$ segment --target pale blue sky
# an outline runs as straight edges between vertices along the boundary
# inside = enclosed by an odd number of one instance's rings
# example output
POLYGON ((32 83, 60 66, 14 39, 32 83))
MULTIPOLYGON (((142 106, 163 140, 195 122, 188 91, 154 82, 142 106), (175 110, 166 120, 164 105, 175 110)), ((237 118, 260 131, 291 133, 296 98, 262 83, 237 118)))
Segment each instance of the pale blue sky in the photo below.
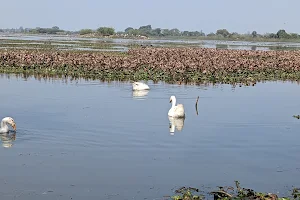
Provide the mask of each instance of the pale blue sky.
POLYGON ((41 27, 51 27, 57 25, 62 29, 71 30, 78 30, 84 28, 90 28, 95 29, 101 26, 109 26, 114 27, 117 31, 122 30, 130 26, 136 28, 143 25, 151 24, 153 28, 177 28, 181 30, 198 31, 203 30, 205 33, 214 32, 218 29, 225 28, 231 32, 235 32, 244 33, 255 30, 259 33, 276 32, 280 29, 284 29, 288 32, 295 32, 300 33, 300 0, 198 0, 83 0, 0 0, 1 5, 0 16, 0 28, 17 28, 21 26, 30 28, 41 27))

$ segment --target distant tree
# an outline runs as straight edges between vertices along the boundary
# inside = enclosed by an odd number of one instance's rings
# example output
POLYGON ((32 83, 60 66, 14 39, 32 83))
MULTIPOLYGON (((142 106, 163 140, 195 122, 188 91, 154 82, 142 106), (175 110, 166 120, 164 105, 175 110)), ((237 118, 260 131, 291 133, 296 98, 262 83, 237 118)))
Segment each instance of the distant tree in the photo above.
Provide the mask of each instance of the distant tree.
POLYGON ((152 26, 151 25, 147 25, 145 26, 140 26, 139 29, 138 29, 141 35, 147 35, 145 36, 152 35, 152 26))
POLYGON ((240 36, 241 35, 236 32, 231 32, 233 33, 230 33, 228 37, 233 38, 239 38, 240 36))
POLYGON ((265 37, 270 38, 278 38, 277 34, 271 33, 269 33, 265 35, 265 37))
POLYGON ((278 39, 279 38, 288 38, 291 36, 287 33, 286 32, 284 29, 282 29, 280 30, 276 33, 278 39))
POLYGON ((220 29, 216 31, 216 35, 222 35, 223 37, 227 37, 231 34, 225 29, 220 29))
POLYGON ((251 34, 253 38, 256 38, 257 36, 257 32, 255 31, 254 30, 251 34))
POLYGON ((183 31, 182 34, 184 36, 190 36, 190 32, 188 31, 183 31))
POLYGON ((151 31, 152 30, 152 26, 151 25, 147 25, 145 26, 141 26, 140 25, 139 30, 146 30, 151 31))
POLYGON ((206 35, 209 37, 216 36, 214 35, 216 34, 212 32, 206 35))
POLYGON ((290 33, 290 38, 295 39, 296 39, 300 36, 296 33, 290 33))
POLYGON ((165 36, 170 36, 171 34, 170 30, 168 29, 162 29, 161 32, 162 35, 165 36))
POLYGON ((180 31, 178 30, 180 29, 174 28, 170 30, 172 36, 180 36, 180 31))
POLYGON ((53 26, 52 29, 57 30, 59 30, 59 27, 57 26, 53 26))
POLYGON ((136 29, 132 29, 128 31, 128 34, 131 35, 135 36, 140 35, 140 31, 136 29))
POLYGON ((114 28, 108 27, 99 27, 97 30, 98 33, 104 36, 109 36, 115 34, 115 32, 114 28))
POLYGON ((162 34, 162 30, 159 28, 155 28, 157 29, 152 30, 152 35, 159 36, 162 34))
POLYGON ((91 29, 81 29, 79 32, 80 35, 84 35, 93 33, 93 30, 91 29))
POLYGON ((125 29, 125 32, 128 33, 129 31, 135 29, 131 27, 129 27, 125 29))
POLYGON ((24 31, 24 29, 21 25, 19 28, 19 32, 23 33, 24 31))

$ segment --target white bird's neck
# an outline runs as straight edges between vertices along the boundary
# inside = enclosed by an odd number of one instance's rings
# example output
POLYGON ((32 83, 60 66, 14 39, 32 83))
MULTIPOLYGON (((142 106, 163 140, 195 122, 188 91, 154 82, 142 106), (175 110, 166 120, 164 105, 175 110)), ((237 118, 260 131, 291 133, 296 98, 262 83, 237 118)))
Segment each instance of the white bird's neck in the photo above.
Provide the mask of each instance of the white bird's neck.
POLYGON ((1 128, 5 126, 7 126, 4 120, 2 120, 1 123, 1 128))
POLYGON ((174 97, 172 100, 172 107, 175 107, 176 103, 176 99, 174 97))
POLYGON ((2 120, 1 123, 0 132, 6 132, 8 129, 8 127, 5 120, 2 120))

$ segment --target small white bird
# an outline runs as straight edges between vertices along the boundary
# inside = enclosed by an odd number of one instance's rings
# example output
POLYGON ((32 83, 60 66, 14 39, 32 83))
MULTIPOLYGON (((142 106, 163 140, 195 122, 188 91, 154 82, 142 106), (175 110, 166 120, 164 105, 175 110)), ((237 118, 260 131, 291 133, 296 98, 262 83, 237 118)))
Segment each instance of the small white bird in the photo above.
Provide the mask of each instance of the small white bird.
POLYGON ((13 118, 9 117, 4 117, 6 118, 3 118, 1 122, 0 133, 8 133, 9 131, 9 129, 8 124, 12 126, 12 127, 16 132, 16 124, 13 118))
POLYGON ((150 89, 148 85, 144 83, 138 82, 133 82, 132 85, 134 91, 139 90, 149 90, 150 89))
POLYGON ((178 104, 176 107, 176 98, 175 96, 171 96, 170 99, 170 103, 172 103, 172 107, 170 109, 168 113, 168 116, 178 118, 184 118, 185 116, 185 112, 183 104, 178 104))

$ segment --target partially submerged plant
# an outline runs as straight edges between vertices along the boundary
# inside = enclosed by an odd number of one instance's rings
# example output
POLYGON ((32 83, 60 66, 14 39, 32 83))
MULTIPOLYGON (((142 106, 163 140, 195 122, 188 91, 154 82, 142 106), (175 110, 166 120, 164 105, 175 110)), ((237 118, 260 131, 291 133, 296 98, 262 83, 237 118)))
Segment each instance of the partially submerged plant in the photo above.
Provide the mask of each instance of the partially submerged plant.
POLYGON ((178 189, 174 192, 178 194, 171 197, 174 200, 198 200, 203 199, 203 196, 199 195, 192 194, 195 192, 199 192, 199 189, 190 187, 186 188, 187 187, 182 187, 178 189))
MULTIPOLYGON (((290 197, 283 197, 279 198, 276 194, 271 193, 267 193, 257 192, 251 189, 241 187, 239 182, 235 180, 235 188, 230 186, 228 187, 219 187, 219 189, 208 193, 209 195, 213 195, 214 200, 240 200, 244 199, 251 200, 300 200, 300 192, 298 188, 294 188, 290 197)), ((199 192, 199 189, 193 188, 187 187, 189 188, 183 187, 175 191, 176 195, 172 196, 171 198, 175 200, 187 200, 200 199, 204 199, 203 195, 196 195, 192 194, 195 192, 199 192)))

